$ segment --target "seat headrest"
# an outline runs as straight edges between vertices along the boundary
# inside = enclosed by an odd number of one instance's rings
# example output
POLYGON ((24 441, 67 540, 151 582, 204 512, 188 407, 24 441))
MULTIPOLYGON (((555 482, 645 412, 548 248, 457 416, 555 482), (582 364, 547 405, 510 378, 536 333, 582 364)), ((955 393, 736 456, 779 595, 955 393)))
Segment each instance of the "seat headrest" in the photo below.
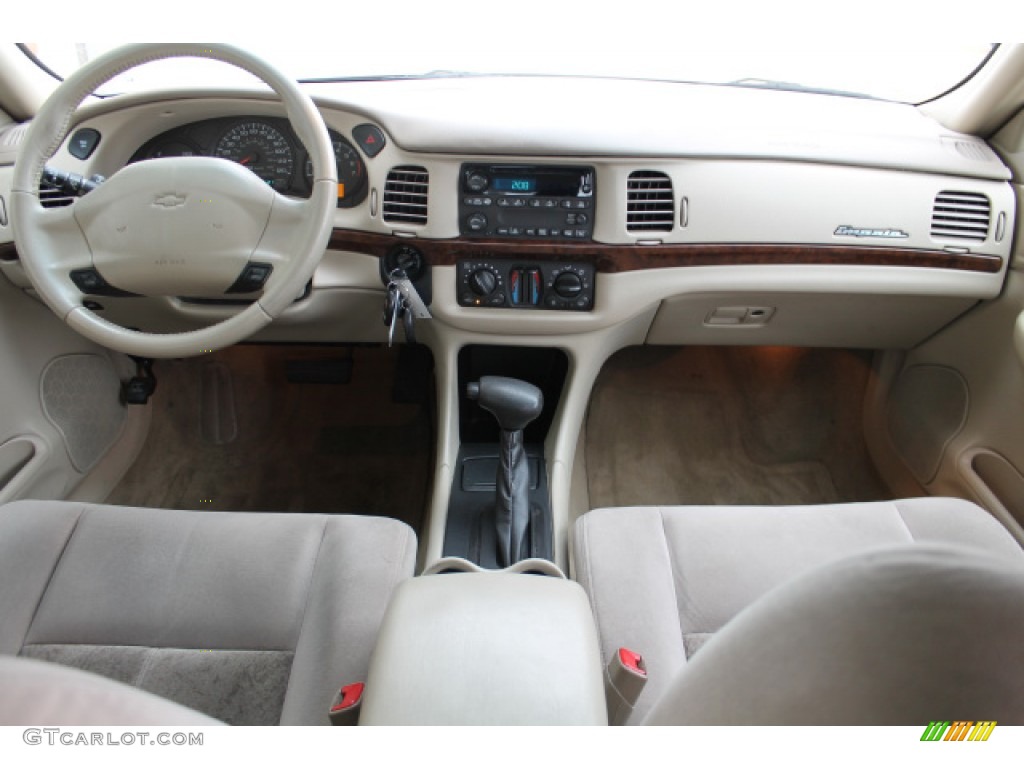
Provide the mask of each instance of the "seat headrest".
POLYGON ((1007 724, 1024 724, 1024 558, 1003 558, 972 549, 930 545, 875 550, 822 567, 778 587, 740 613, 695 655, 650 712, 644 724, 847 725, 926 725, 933 720, 992 720, 1007 724))

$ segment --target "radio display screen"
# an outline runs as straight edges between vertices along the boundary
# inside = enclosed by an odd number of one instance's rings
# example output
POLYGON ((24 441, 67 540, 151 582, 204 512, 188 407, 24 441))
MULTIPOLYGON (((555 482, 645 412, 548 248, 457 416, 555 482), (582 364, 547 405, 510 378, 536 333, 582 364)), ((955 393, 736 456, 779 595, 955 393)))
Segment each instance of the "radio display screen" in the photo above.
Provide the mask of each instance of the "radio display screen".
POLYGON ((493 179, 492 185, 495 190, 500 192, 519 193, 533 193, 537 191, 537 179, 526 177, 497 177, 493 179))

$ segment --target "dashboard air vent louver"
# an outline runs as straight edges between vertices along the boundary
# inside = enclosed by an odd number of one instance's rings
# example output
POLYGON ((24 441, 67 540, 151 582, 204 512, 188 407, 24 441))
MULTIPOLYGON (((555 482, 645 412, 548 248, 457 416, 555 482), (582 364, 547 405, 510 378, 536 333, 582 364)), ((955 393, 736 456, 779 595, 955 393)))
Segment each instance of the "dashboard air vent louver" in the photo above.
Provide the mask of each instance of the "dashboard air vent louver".
POLYGON ((40 205, 45 208, 50 208, 65 207, 70 205, 75 201, 75 196, 70 194, 60 187, 43 178, 40 183, 39 192, 40 205))
POLYGON ((627 231, 632 232, 661 231, 671 231, 674 226, 675 213, 672 181, 665 173, 642 170, 631 173, 627 182, 627 231))
POLYGON ((28 130, 29 125, 26 123, 9 126, 0 130, 0 148, 17 149, 21 141, 28 130))
POLYGON ((931 233, 932 238, 983 241, 987 239, 991 218, 991 205, 988 197, 981 193, 953 191, 942 191, 936 196, 932 214, 931 233))
POLYGON ((428 197, 429 175, 425 168, 417 166, 398 166, 391 169, 387 177, 383 198, 383 221, 425 225, 428 218, 428 197))

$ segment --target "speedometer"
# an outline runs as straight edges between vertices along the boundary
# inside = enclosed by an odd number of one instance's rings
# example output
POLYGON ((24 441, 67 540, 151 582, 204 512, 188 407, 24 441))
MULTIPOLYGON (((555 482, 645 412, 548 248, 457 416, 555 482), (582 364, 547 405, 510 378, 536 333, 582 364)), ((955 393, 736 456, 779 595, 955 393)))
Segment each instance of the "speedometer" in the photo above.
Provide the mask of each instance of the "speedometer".
POLYGON ((214 155, 235 161, 247 167, 274 189, 283 192, 289 188, 294 174, 294 156, 291 144, 282 132, 273 126, 263 121, 249 121, 235 124, 220 138, 214 150, 214 155))

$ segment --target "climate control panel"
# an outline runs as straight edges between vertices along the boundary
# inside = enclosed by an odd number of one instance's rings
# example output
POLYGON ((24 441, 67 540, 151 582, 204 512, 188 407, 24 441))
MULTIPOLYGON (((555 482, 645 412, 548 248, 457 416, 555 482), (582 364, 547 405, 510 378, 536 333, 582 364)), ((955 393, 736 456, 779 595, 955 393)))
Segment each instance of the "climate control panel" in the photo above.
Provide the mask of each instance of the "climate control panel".
POLYGON ((593 310, 595 285, 593 265, 585 263, 542 261, 508 261, 484 257, 477 259, 464 259, 457 263, 457 295, 460 306, 523 309, 583 311, 593 310))

